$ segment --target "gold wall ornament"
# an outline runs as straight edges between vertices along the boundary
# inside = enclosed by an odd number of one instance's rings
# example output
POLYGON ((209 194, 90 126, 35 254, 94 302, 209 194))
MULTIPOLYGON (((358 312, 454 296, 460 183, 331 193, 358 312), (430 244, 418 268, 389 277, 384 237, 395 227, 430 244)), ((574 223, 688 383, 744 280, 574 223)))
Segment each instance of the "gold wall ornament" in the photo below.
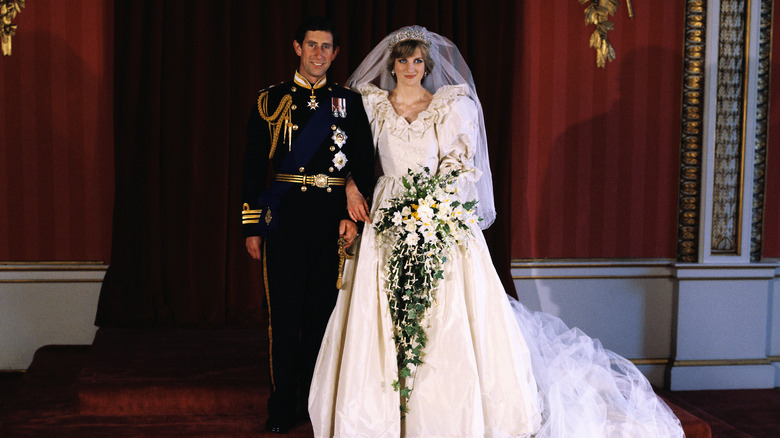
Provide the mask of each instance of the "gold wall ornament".
MULTIPOLYGON (((615 58, 615 52, 613 47, 607 37, 607 32, 614 29, 614 23, 608 17, 614 15, 617 9, 619 2, 618 0, 578 0, 581 5, 588 4, 585 8, 585 21, 586 25, 592 24, 596 26, 596 29, 590 37, 589 46, 596 50, 596 62, 598 67, 604 68, 607 61, 613 61, 615 58)), ((627 10, 630 18, 634 17, 632 0, 626 0, 627 10)))
POLYGON ((686 14, 683 70, 682 113, 679 189, 677 260, 681 262, 698 262, 698 232, 701 220, 700 212, 703 138, 704 88, 705 62, 706 0, 688 0, 686 6, 686 14))
POLYGON ((18 13, 24 8, 26 0, 0 0, 0 39, 3 55, 10 56, 12 52, 11 40, 14 35, 15 37, 17 25, 12 23, 18 13))

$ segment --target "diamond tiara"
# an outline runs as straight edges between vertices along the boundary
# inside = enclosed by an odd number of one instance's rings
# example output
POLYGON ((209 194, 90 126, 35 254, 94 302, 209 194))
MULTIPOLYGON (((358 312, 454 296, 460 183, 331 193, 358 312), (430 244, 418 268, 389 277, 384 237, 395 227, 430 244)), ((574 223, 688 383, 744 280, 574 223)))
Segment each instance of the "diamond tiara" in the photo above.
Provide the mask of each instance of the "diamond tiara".
POLYGON ((415 27, 408 27, 401 30, 391 37, 388 43, 388 50, 392 50, 395 45, 403 41, 410 40, 419 40, 430 46, 431 42, 431 38, 427 30, 423 27, 413 26, 415 27))

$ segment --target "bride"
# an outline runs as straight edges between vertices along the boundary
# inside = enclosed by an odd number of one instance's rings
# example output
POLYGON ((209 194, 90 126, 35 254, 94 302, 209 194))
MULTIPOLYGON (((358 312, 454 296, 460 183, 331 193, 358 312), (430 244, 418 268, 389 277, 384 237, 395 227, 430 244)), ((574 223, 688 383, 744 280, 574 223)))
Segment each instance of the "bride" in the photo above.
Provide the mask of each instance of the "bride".
POLYGON ((309 397, 309 414, 317 437, 683 437, 679 421, 658 397, 636 367, 576 329, 570 329, 552 314, 532 313, 504 292, 481 232, 495 219, 483 115, 469 68, 451 41, 420 26, 402 28, 384 38, 352 75, 347 84, 361 92, 383 171, 375 188, 371 210, 355 190, 350 196, 350 215, 367 223, 355 259, 348 261, 343 287, 320 349, 309 397), (407 367, 399 364, 394 317, 389 303, 387 262, 392 251, 371 223, 405 190, 402 179, 409 172, 420 172, 427 168, 435 175, 457 170, 456 196, 463 202, 478 199, 477 214, 484 219, 479 225, 471 225, 467 244, 450 247, 443 268, 443 277, 433 291, 434 299, 422 322, 427 341, 421 354, 422 363, 407 367))

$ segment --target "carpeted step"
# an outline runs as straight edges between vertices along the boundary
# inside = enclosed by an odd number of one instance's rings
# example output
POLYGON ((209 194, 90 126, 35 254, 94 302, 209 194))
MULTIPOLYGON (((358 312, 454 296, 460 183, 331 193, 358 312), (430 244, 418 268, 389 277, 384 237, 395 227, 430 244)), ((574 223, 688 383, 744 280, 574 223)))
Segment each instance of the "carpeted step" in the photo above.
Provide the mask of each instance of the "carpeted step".
MULTIPOLYGON (((266 414, 265 401, 269 391, 267 374, 268 362, 266 334, 264 330, 130 330, 100 329, 92 346, 47 346, 39 349, 25 376, 20 381, 18 394, 0 415, 0 436, 73 437, 202 437, 272 437, 262 429, 266 414)), ((688 438, 708 438, 710 428, 704 420, 713 423, 712 438, 751 436, 732 428, 668 392, 659 391, 680 420, 688 438)), ((303 422, 291 431, 290 438, 312 437, 311 424, 303 422)))
POLYGON ((711 428, 707 422, 678 405, 670 401, 667 397, 661 396, 664 401, 671 409, 681 422, 686 438, 712 438, 712 433, 711 428))
POLYGON ((660 391, 659 395, 666 401, 680 419, 686 434, 686 438, 691 438, 693 433, 700 433, 701 427, 694 424, 687 423, 684 419, 689 416, 700 419, 706 426, 713 438, 753 438, 752 435, 745 433, 726 423, 720 419, 689 403, 679 396, 679 392, 660 391), (684 413, 678 413, 675 409, 675 407, 681 410, 684 413))
POLYGON ((232 415, 253 414, 264 410, 269 391, 267 343, 262 338, 267 335, 261 330, 201 330, 171 329, 167 330, 99 329, 95 338, 89 358, 79 375, 77 384, 80 414, 98 416, 134 416, 187 414, 232 415))
MULTIPOLYGON (((84 415, 79 410, 78 381, 80 371, 91 361, 92 346, 48 345, 38 349, 31 364, 4 406, 0 407, 0 437, 13 437, 60 438, 75 437, 82 438, 105 437, 117 438, 132 437, 155 438, 160 437, 209 438, 270 438, 280 436, 263 430, 266 415, 265 408, 249 413, 243 412, 236 415, 221 413, 195 414, 167 414, 160 412, 153 415, 84 415)), ((309 438, 313 436, 311 424, 303 422, 289 432, 288 438, 309 438)))

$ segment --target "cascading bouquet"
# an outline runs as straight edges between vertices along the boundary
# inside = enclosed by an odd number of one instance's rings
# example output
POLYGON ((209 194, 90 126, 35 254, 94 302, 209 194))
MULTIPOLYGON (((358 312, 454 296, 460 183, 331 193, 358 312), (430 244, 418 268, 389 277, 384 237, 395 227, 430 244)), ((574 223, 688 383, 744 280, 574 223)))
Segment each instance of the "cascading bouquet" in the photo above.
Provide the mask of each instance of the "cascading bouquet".
POLYGON ((465 244, 471 235, 469 226, 482 220, 473 211, 477 201, 461 202, 455 199, 456 192, 455 183, 462 170, 453 170, 445 174, 432 175, 427 167, 421 172, 409 171, 401 180, 405 190, 389 201, 389 207, 379 208, 373 224, 380 240, 391 245, 391 252, 386 264, 386 290, 393 323, 399 373, 398 379, 393 381, 392 386, 401 396, 400 408, 404 417, 407 412, 407 404, 413 387, 406 383, 421 363, 427 338, 423 325, 429 310, 435 301, 435 291, 443 275, 448 253, 456 246, 465 244))

